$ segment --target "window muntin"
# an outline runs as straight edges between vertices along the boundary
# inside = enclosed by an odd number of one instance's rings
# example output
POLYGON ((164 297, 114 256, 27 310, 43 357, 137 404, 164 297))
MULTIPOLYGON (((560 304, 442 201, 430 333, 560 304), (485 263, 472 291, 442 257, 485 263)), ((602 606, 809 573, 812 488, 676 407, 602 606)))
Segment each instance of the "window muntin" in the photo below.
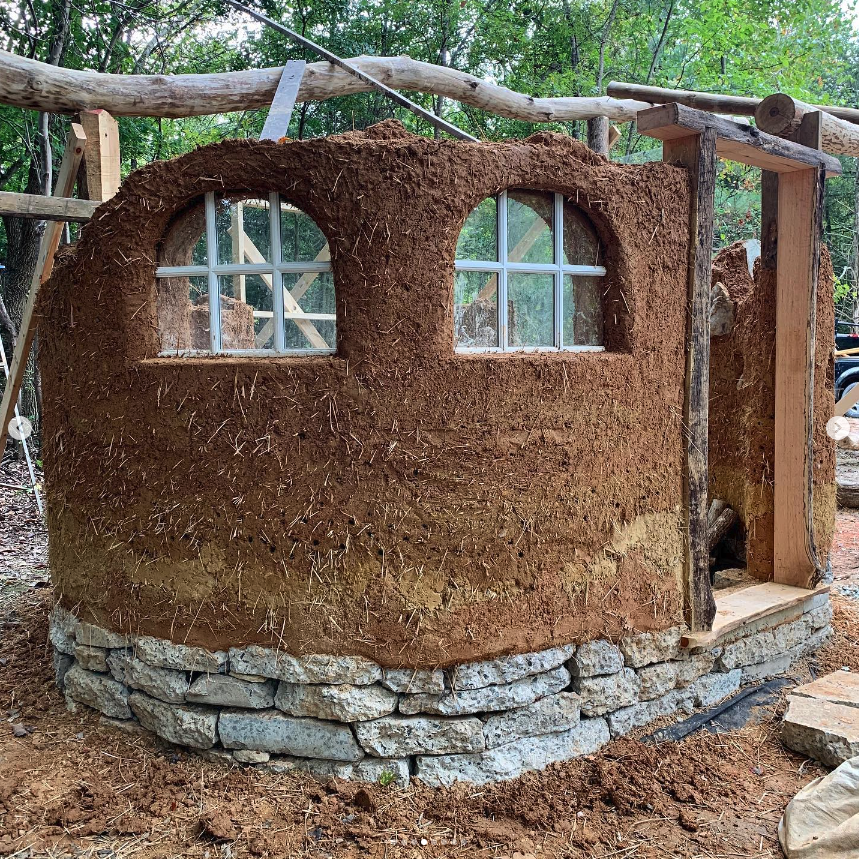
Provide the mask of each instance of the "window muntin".
POLYGON ((457 352, 562 350, 569 351, 603 351, 602 286, 606 269, 602 264, 600 242, 593 227, 582 212, 562 194, 525 189, 511 189, 481 202, 468 216, 457 243, 454 290, 454 341, 457 352))
POLYGON ((156 276, 159 280, 159 325, 163 355, 210 353, 249 354, 329 354, 336 351, 336 308, 329 248, 323 233, 308 215, 274 193, 261 200, 245 194, 206 194, 199 205, 193 206, 175 221, 162 245, 156 276), (219 294, 219 301, 210 302, 209 296, 219 294))

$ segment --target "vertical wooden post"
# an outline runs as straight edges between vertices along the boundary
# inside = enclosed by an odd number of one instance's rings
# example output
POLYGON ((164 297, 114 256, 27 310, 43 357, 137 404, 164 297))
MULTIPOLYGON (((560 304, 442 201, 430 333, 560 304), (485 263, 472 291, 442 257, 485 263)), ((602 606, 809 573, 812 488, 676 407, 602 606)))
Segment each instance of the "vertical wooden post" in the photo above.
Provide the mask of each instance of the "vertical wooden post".
POLYGON ((597 153, 605 157, 609 156, 609 121, 607 117, 599 116, 587 120, 587 139, 588 147, 597 153))
MULTIPOLYGON (((36 333, 34 314, 40 285, 49 277, 64 225, 63 221, 48 221, 41 241, 39 255, 24 310, 9 370, 9 374, 0 407, 0 451, 4 449, 9 423, 13 417, 31 347, 36 333)), ((86 136, 80 124, 72 123, 66 142, 66 146, 54 191, 56 196, 69 197, 74 189, 76 178, 87 141, 86 136)))
POLYGON ((716 169, 716 131, 706 127, 701 133, 663 141, 663 161, 688 168, 691 182, 689 235, 687 353, 684 417, 686 434, 686 547, 685 608, 687 625, 693 632, 710 629, 715 613, 715 604, 710 583, 707 523, 708 497, 708 425, 710 338, 709 311, 716 169))
MULTIPOLYGON (((246 235, 244 229, 244 203, 239 200, 231 209, 231 231, 233 264, 245 264, 246 244, 246 235)), ((246 282, 245 275, 234 275, 233 280, 234 297, 243 302, 246 301, 246 282)))
POLYGON ((816 576, 818 564, 813 539, 811 516, 811 444, 813 429, 813 402, 816 300, 825 171, 811 168, 780 174, 778 184, 777 225, 778 245, 776 269, 775 429, 774 502, 774 582, 810 588, 816 576))
POLYGON ((85 186, 82 195, 92 200, 106 201, 116 194, 121 183, 120 168, 120 147, 117 121, 105 110, 81 111, 79 118, 87 139, 87 143, 82 174, 85 186))

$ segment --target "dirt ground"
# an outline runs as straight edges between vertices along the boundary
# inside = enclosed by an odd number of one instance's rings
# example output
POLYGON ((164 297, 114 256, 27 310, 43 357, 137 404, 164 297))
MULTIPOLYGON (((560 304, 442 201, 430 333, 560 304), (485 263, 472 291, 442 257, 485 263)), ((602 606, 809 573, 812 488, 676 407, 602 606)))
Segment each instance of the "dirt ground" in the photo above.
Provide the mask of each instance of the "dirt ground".
MULTIPOLYGON (((421 857, 491 857, 495 859, 536 859, 540 857, 675 857, 689 859, 780 856, 775 829, 786 804, 799 788, 822 772, 819 767, 782 747, 777 736, 783 703, 759 713, 759 724, 719 735, 699 732, 681 742, 652 746, 631 738, 614 743, 604 752, 496 786, 432 790, 415 783, 405 790, 332 781, 323 784, 301 774, 275 775, 208 762, 142 735, 127 734, 100 723, 96 714, 70 714, 54 686, 46 637, 46 612, 52 596, 45 584, 44 539, 31 498, 0 489, 0 643, 0 857, 194 857, 224 859, 235 857, 318 857, 322 859, 421 857), (3 584, 14 570, 18 585, 3 584)), ((846 666, 859 671, 859 605, 840 595, 834 599, 837 635, 809 666, 818 674, 846 666)), ((855 570, 859 548, 859 517, 840 515, 835 544, 835 579, 855 570)), ((797 675, 807 679, 808 664, 797 675)))

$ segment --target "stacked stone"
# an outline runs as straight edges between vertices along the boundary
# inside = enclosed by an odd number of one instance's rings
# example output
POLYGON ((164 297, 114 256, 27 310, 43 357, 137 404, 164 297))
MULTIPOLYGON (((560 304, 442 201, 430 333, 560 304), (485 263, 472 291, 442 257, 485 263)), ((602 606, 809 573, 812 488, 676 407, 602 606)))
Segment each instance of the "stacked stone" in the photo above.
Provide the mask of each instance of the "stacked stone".
POLYGON ((216 652, 145 636, 124 636, 81 621, 59 606, 53 610, 50 626, 57 680, 70 705, 85 704, 120 724, 138 724, 171 743, 194 748, 210 756, 278 771, 301 770, 317 775, 407 785, 413 774, 432 786, 467 781, 479 784, 516 777, 523 772, 597 751, 611 739, 664 715, 710 706, 736 690, 742 682, 776 674, 827 638, 831 612, 827 601, 775 628, 755 628, 714 648, 696 653, 681 649, 681 628, 631 636, 615 644, 601 640, 462 665, 444 670, 387 669, 361 656, 292 655, 256 645, 216 652))

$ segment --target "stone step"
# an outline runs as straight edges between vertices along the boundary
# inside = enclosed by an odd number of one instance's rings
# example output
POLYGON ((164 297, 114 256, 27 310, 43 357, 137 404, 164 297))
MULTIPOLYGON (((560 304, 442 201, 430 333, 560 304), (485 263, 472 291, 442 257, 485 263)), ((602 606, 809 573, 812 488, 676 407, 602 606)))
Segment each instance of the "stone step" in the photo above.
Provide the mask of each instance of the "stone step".
POLYGON ((859 708, 859 674, 847 671, 836 671, 795 689, 790 693, 795 696, 824 700, 847 706, 859 708))
POLYGON ((845 761, 859 754, 859 708, 820 698, 791 695, 788 699, 788 709, 782 725, 782 740, 786 746, 831 767, 836 767, 845 761))

